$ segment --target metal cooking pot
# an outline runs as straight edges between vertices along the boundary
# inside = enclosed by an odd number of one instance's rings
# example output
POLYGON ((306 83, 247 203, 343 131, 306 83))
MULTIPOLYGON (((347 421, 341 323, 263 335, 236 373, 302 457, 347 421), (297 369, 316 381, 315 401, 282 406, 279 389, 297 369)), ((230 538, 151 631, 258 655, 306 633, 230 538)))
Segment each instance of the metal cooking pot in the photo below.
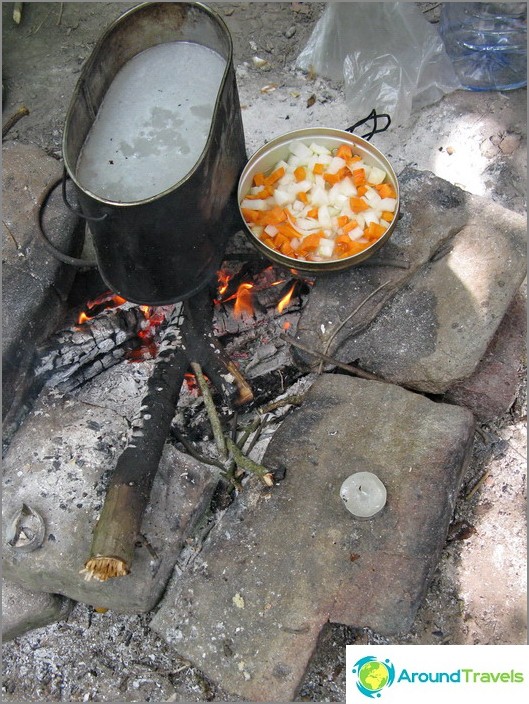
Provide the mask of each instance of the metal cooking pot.
POLYGON ((98 267, 102 277, 111 290, 132 302, 150 305, 163 305, 189 298, 206 285, 219 269, 228 236, 238 225, 236 190, 238 179, 247 158, 233 60, 232 40, 226 26, 218 15, 201 3, 154 2, 142 4, 125 13, 104 32, 83 68, 67 113, 63 141, 63 153, 66 172, 73 182, 81 209, 81 216, 87 219, 93 239, 98 267), (183 178, 159 194, 133 202, 120 202, 104 198, 88 190, 78 178, 77 165, 79 155, 105 95, 117 73, 125 63, 147 48, 173 41, 194 42, 215 51, 227 62, 217 96, 205 147, 195 164, 183 178))
MULTIPOLYGON (((311 262, 287 256, 265 244, 245 225, 245 231, 255 247, 268 258, 277 263, 297 270, 322 273, 343 270, 360 263, 374 254, 391 236, 398 220, 400 200, 398 182, 392 166, 385 156, 366 139, 353 134, 349 131, 331 128, 318 127, 295 130, 281 135, 271 140, 252 155, 248 161, 240 177, 238 188, 238 201, 239 205, 252 186, 254 175, 259 172, 268 172, 278 161, 289 158, 289 145, 294 141, 299 141, 308 145, 313 141, 332 150, 343 143, 351 144, 354 153, 360 155, 366 164, 380 167, 387 173, 388 179, 397 194, 397 203, 393 218, 385 233, 369 247, 354 255, 340 259, 317 262, 311 262)), ((372 117, 373 114, 350 129, 362 124, 372 117)), ((244 222, 242 211, 241 216, 244 222)))

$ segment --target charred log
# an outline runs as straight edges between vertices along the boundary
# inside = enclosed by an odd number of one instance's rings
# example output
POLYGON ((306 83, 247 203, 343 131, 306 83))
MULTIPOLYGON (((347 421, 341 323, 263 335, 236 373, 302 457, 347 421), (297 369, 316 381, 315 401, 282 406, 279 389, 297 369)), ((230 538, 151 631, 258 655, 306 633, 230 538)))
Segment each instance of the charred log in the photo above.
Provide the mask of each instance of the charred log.
POLYGON ((113 472, 99 520, 94 530, 90 555, 83 570, 87 579, 95 578, 101 581, 129 574, 145 508, 149 500, 152 485, 172 420, 177 399, 189 363, 179 331, 182 323, 181 307, 177 305, 167 325, 141 407, 132 424, 129 444, 120 456, 113 472))
POLYGON ((101 371, 119 362, 128 351, 138 346, 137 334, 145 320, 143 313, 138 306, 124 306, 120 308, 107 310, 84 323, 59 332, 49 340, 47 344, 38 351, 35 373, 36 384, 54 387, 62 384, 62 391, 70 390, 97 373, 97 368, 101 371), (66 382, 72 377, 77 378, 78 382, 71 385, 66 382))

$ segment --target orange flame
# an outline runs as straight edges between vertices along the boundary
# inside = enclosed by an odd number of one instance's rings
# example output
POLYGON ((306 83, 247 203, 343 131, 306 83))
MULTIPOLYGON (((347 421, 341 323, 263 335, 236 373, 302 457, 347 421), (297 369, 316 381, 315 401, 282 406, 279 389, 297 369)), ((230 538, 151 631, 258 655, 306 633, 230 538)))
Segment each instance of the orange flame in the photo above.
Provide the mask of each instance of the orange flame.
POLYGON ((282 313, 283 311, 290 302, 293 293, 295 288, 296 283, 294 283, 289 290, 285 296, 280 300, 278 304, 277 309, 279 313, 282 313))
POLYGON ((224 271, 220 270, 218 273, 218 295, 220 299, 226 291, 230 280, 232 278, 231 275, 224 271))
POLYGON ((247 283, 242 283, 237 290, 234 308, 234 315, 240 317, 244 311, 249 315, 252 315, 254 311, 252 303, 252 294, 253 284, 247 283))
MULTIPOLYGON (((90 301, 86 304, 88 311, 99 305, 106 303, 106 308, 115 308, 120 306, 127 302, 127 300, 116 294, 106 293, 90 301)), ((81 312, 78 317, 77 324, 82 324, 94 317, 89 315, 85 312, 81 312)))

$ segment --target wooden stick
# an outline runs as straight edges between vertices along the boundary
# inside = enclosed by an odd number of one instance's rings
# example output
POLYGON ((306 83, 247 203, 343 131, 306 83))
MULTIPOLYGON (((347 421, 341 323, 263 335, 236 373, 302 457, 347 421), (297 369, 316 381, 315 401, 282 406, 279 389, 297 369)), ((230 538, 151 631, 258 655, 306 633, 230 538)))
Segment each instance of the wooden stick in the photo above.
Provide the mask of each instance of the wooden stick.
POLYGON ((16 112, 7 119, 2 128, 2 140, 19 120, 25 116, 29 115, 29 109, 25 106, 21 106, 16 112))
POLYGON ((321 360, 351 373, 361 378, 372 380, 385 381, 385 380, 356 366, 341 362, 334 358, 325 354, 312 350, 307 346, 300 343, 284 333, 280 333, 279 337, 289 344, 300 349, 305 352, 321 360))
POLYGON ((227 458, 227 453, 226 442, 219 417, 216 411, 215 406, 200 365, 196 362, 191 362, 191 368, 195 376, 202 395, 206 410, 212 429, 220 459, 223 463, 227 458))
POLYGON ((181 306, 176 305, 168 324, 155 363, 154 370, 147 384, 147 393, 143 399, 140 410, 132 425, 132 431, 129 443, 119 458, 110 482, 100 517, 94 529, 90 554, 82 572, 87 580, 92 579, 103 581, 129 574, 145 508, 149 500, 152 485, 174 413, 176 402, 189 362, 180 344, 181 306))

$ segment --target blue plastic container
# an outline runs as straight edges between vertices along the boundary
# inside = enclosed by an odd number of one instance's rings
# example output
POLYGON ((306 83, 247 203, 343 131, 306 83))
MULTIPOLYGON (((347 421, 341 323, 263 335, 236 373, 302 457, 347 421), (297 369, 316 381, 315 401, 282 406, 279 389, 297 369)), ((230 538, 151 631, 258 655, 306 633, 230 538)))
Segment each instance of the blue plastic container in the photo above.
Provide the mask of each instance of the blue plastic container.
POLYGON ((527 3, 481 3, 477 2, 465 3, 448 2, 443 4, 440 21, 440 32, 447 53, 453 62, 454 68, 464 88, 475 91, 502 90, 510 90, 526 86, 527 82, 527 3))

